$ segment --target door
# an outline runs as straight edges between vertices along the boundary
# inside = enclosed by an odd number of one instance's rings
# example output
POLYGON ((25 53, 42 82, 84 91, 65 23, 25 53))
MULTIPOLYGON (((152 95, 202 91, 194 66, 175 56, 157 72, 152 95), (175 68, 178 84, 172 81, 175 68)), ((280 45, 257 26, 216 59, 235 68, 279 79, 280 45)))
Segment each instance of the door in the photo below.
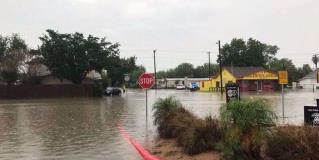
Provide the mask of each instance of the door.
POLYGON ((257 91, 262 91, 262 82, 263 81, 259 80, 257 82, 257 91))

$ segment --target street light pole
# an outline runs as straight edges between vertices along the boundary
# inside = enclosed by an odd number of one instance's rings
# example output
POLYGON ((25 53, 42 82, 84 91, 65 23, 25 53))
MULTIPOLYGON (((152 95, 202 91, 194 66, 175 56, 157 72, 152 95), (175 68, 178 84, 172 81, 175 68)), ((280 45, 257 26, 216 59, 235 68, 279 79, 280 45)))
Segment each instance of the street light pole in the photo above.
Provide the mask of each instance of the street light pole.
POLYGON ((208 75, 209 77, 211 72, 210 63, 210 56, 211 52, 208 52, 208 75))
POLYGON ((157 89, 157 79, 156 66, 156 57, 155 56, 156 50, 153 50, 154 64, 154 71, 155 83, 154 88, 157 89))

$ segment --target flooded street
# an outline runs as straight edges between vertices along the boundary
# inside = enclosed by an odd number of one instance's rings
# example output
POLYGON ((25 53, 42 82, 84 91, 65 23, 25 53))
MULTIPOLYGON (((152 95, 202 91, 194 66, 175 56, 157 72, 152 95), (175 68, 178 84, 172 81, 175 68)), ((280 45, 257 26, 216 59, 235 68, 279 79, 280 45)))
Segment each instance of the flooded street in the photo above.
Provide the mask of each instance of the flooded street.
MULTIPOLYGON (((119 123, 140 143, 147 148, 151 144, 151 140, 156 134, 152 121, 152 115, 151 106, 157 98, 171 95, 176 97, 189 109, 199 116, 202 117, 209 115, 217 116, 219 108, 225 101, 225 97, 220 95, 220 93, 209 93, 169 90, 150 90, 148 96, 149 100, 148 119, 146 123, 145 112, 145 92, 141 90, 130 90, 120 97, 57 99, 25 100, 0 100, 0 159, 10 160, 13 159, 104 159, 113 160, 140 160, 139 156, 132 146, 120 136, 117 126, 119 123)), ((285 121, 291 124, 303 124, 303 105, 315 105, 315 98, 319 98, 319 92, 313 93, 310 89, 309 91, 303 90, 295 91, 291 90, 286 93, 285 100, 285 115, 289 118, 285 121)), ((270 100, 274 111, 281 117, 281 94, 277 93, 265 93, 259 94, 253 93, 247 94, 243 94, 242 97, 260 97, 270 100)))

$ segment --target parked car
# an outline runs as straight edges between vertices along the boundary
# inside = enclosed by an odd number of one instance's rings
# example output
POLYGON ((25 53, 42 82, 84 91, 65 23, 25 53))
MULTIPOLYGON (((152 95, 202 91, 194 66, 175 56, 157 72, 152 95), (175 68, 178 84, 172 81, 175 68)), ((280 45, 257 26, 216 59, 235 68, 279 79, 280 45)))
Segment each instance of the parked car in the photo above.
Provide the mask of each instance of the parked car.
POLYGON ((183 90, 187 88, 185 86, 181 84, 177 84, 176 89, 179 90, 183 90))
POLYGON ((200 89, 198 86, 193 86, 188 89, 191 91, 196 91, 200 89))
POLYGON ((200 89, 200 88, 197 83, 190 83, 189 88, 190 91, 196 91, 200 89))
POLYGON ((107 87, 104 92, 104 95, 109 96, 117 95, 121 95, 122 93, 121 89, 120 88, 112 87, 107 87))

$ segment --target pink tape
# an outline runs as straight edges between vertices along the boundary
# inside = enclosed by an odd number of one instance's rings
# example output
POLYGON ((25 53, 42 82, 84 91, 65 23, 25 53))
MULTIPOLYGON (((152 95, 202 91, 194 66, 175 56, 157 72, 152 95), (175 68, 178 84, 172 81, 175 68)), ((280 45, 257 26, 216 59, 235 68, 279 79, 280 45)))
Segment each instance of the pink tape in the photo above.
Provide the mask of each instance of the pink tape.
POLYGON ((124 138, 130 143, 131 143, 138 152, 143 159, 146 160, 160 160, 160 159, 152 155, 147 151, 138 143, 132 138, 130 136, 128 132, 123 128, 121 123, 119 122, 117 126, 117 127, 119 130, 119 131, 123 137, 124 138))

